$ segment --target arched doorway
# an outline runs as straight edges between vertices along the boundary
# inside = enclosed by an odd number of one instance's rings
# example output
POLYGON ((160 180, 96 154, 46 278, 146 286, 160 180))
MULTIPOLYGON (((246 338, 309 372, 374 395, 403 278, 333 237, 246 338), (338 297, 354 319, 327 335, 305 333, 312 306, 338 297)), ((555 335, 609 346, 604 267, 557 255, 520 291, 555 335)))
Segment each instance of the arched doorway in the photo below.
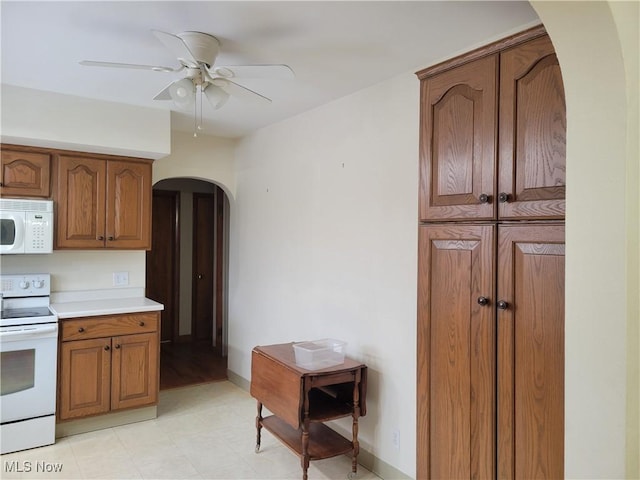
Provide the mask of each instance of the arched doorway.
POLYGON ((222 189, 214 183, 190 178, 173 178, 160 181, 153 187, 152 249, 147 253, 146 270, 146 296, 164 304, 166 309, 162 312, 160 385, 162 389, 226 379, 226 347, 224 339, 226 308, 226 260, 228 200, 222 189))

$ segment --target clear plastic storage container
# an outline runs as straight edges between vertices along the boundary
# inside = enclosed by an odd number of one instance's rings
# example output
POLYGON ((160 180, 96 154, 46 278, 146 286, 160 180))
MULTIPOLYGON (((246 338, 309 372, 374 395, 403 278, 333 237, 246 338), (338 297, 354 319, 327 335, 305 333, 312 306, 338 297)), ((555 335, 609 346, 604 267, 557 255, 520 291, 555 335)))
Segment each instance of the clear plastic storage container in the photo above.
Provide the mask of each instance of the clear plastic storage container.
POLYGON ((313 341, 294 343, 293 345, 295 356, 295 363, 299 366, 308 370, 317 370, 337 365, 344 363, 345 351, 346 342, 333 339, 322 339, 313 341))

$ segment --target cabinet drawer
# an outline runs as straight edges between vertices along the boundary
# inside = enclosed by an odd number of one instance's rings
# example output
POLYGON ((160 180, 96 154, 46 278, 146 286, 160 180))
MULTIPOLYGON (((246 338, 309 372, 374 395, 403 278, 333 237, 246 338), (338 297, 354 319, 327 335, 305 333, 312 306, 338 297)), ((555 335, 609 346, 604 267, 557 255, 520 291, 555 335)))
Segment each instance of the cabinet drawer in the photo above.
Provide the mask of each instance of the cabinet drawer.
POLYGON ((119 315, 109 315, 93 317, 88 317, 66 320, 62 320, 61 337, 62 341, 78 340, 85 339, 154 332, 158 330, 158 320, 159 316, 157 312, 146 312, 144 313, 139 313, 119 315))

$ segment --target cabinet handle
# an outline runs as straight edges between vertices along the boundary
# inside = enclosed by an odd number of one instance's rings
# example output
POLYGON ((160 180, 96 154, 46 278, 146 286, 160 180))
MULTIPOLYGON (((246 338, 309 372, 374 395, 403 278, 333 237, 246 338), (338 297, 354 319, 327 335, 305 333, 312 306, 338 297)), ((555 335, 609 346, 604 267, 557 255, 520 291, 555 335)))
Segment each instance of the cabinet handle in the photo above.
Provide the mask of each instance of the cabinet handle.
POLYGON ((102 241, 104 240, 104 236, 100 235, 97 237, 97 240, 102 241))
POLYGON ((504 203, 505 203, 509 202, 510 198, 510 196, 508 193, 502 192, 498 195, 499 202, 504 203))
POLYGON ((477 303, 482 306, 485 306, 489 304, 489 299, 483 296, 479 296, 477 300, 477 303))
POLYGON ((140 321, 139 324, 140 327, 144 327, 145 326, 145 322, 144 321, 140 321))
POLYGON ((116 349, 120 349, 120 344, 116 344, 114 348, 116 349))
POLYGON ((491 203, 491 196, 484 193, 482 193, 481 195, 480 193, 479 199, 480 203, 484 204, 491 203))
POLYGON ((78 333, 82 333, 86 330, 82 327, 79 327, 78 329, 78 333))
POLYGON ((107 239, 109 241, 113 241, 114 239, 114 237, 112 236, 108 236, 107 239))
POLYGON ((497 308, 502 310, 506 310, 509 306, 509 304, 505 301, 501 300, 497 302, 497 308))
POLYGON ((109 351, 110 350, 110 346, 109 345, 105 345, 104 349, 105 351, 109 351))

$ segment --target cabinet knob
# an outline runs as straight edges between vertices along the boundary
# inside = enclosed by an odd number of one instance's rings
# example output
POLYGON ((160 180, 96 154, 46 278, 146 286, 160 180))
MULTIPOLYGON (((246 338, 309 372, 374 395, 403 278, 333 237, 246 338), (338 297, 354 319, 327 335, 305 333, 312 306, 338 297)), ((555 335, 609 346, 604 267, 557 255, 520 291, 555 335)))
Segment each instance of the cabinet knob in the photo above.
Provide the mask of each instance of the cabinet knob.
POLYGON ((104 240, 104 236, 100 235, 97 237, 97 240, 102 241, 104 240))
POLYGON ((485 306, 489 304, 489 299, 483 296, 479 296, 477 300, 477 303, 482 306, 485 306))
POLYGON ((105 351, 109 351, 110 350, 110 346, 109 345, 105 345, 104 349, 105 351))
POLYGON ((484 193, 482 193, 481 195, 480 193, 479 199, 480 203, 485 204, 490 203, 491 201, 491 196, 484 193))
POLYGON ((497 302, 497 308, 502 310, 506 310, 509 306, 509 304, 505 301, 501 300, 497 302))
POLYGON ((120 344, 116 344, 114 348, 116 349, 120 349, 120 344))
POLYGON ((504 203, 508 202, 510 200, 510 196, 508 193, 502 192, 500 194, 499 192, 498 198, 499 202, 504 203))
POLYGON ((112 236, 108 236, 107 239, 109 241, 113 241, 114 239, 114 237, 112 236))
POLYGON ((82 333, 86 330, 82 327, 79 327, 78 329, 78 333, 82 333))
POLYGON ((140 327, 144 327, 145 326, 145 322, 144 321, 140 321, 139 324, 140 327))
POLYGON ((197 277, 198 279, 202 279, 203 277, 203 275, 202 274, 198 274, 197 277))

